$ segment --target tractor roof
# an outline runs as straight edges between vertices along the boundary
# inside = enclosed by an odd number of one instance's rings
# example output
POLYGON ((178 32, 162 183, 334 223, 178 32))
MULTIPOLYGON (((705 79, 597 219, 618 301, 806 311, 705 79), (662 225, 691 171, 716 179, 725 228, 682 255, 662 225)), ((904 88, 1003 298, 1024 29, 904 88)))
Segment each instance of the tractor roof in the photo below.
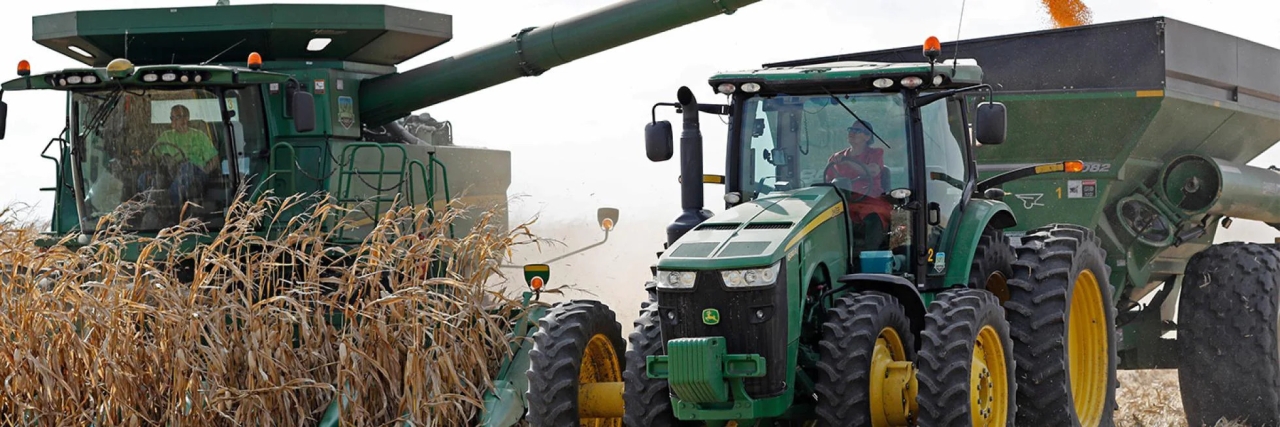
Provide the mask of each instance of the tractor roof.
MULTIPOLYGON (((847 61, 831 62, 790 66, 767 67, 751 70, 718 73, 708 80, 713 87, 724 82, 758 82, 767 87, 781 88, 816 84, 821 82, 842 83, 868 83, 876 78, 890 76, 917 75, 923 78, 930 75, 930 65, 926 63, 898 63, 847 61)), ((956 64, 954 71, 950 60, 938 63, 933 70, 933 75, 943 75, 948 80, 942 87, 956 87, 973 85, 982 83, 982 70, 973 60, 960 59, 956 64)))
POLYGON ((33 41, 88 65, 102 67, 115 58, 126 58, 137 64, 200 64, 221 53, 216 62, 241 62, 252 52, 258 52, 268 61, 303 60, 339 60, 381 65, 395 65, 445 43, 452 38, 452 18, 448 15, 381 5, 258 4, 254 5, 79 11, 33 17, 33 41), (330 39, 329 43, 320 50, 308 50, 314 39, 330 39))

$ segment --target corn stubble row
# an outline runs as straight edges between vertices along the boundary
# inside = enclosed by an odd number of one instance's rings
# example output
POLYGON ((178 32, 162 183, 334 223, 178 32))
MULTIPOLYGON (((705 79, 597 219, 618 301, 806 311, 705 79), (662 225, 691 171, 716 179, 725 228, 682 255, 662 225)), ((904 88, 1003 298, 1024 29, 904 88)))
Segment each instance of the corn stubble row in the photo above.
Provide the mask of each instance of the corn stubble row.
POLYGON ((203 231, 200 223, 186 222, 145 240, 121 231, 122 220, 138 208, 123 208, 99 225, 91 244, 75 250, 38 250, 35 230, 10 221, 0 223, 0 415, 3 425, 314 425, 334 398, 346 399, 342 425, 382 425, 411 418, 416 425, 464 425, 476 417, 499 360, 509 352, 508 339, 520 302, 486 285, 498 271, 498 260, 530 235, 524 225, 502 234, 489 228, 494 212, 477 213, 475 230, 450 239, 444 232, 456 213, 445 213, 430 222, 428 210, 407 208, 380 216, 362 245, 342 251, 327 243, 335 224, 346 225, 342 208, 317 203, 299 215, 277 214, 304 201, 297 197, 236 204, 217 239, 186 252, 178 250, 182 241, 203 231), (128 242, 137 242, 146 261, 129 263, 122 259, 128 242), (251 232, 261 224, 284 228, 280 235, 265 239, 251 232), (430 259, 444 259, 443 272, 429 273, 430 259), (346 263, 332 261, 334 252, 345 254, 346 263), (182 264, 191 267, 186 277, 178 273, 182 264))

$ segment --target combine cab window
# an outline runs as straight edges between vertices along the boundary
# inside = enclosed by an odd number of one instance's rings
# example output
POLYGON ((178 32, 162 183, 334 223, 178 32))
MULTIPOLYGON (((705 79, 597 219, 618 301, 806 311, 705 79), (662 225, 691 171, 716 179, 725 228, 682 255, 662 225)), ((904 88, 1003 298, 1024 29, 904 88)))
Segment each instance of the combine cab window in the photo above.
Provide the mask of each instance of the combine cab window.
POLYGON ((839 102, 827 95, 758 97, 745 100, 741 145, 743 149, 743 195, 754 198, 784 185, 791 189, 827 183, 845 190, 855 230, 855 247, 865 250, 886 250, 904 247, 910 243, 909 212, 892 209, 887 193, 896 188, 908 187, 909 148, 907 142, 907 124, 902 96, 895 94, 867 93, 839 95, 839 102), (841 101, 856 114, 858 119, 841 106, 841 101))
POLYGON ((198 88, 174 90, 135 88, 126 90, 76 93, 72 95, 76 125, 83 154, 77 159, 84 184, 86 226, 94 226, 101 217, 115 213, 127 219, 128 228, 137 231, 159 230, 189 218, 199 219, 214 228, 219 227, 237 180, 232 178, 229 160, 237 159, 229 150, 233 135, 238 149, 248 143, 263 144, 261 140, 245 136, 262 133, 261 109, 257 102, 245 102, 243 93, 226 98, 226 110, 231 112, 231 126, 225 126, 223 101, 215 90, 198 88))

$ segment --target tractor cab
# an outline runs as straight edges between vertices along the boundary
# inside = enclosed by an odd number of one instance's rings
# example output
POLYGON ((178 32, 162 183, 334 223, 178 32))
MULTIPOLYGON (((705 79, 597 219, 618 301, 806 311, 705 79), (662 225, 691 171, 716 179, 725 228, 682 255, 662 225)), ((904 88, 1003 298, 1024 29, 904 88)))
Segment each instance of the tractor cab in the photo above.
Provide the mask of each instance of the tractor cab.
MULTIPOLYGON (((925 330, 929 299, 954 287, 969 287, 971 273, 992 278, 990 288, 1003 286, 1004 271, 971 270, 980 239, 1015 223, 998 190, 985 195, 977 179, 973 147, 1004 142, 1004 107, 972 96, 991 87, 982 83, 982 70, 971 60, 938 61, 937 39, 931 39, 924 50, 929 62, 902 63, 815 61, 768 65, 760 69, 717 74, 708 80, 713 91, 729 99, 728 105, 701 104, 687 87, 677 93, 678 102, 654 105, 675 107, 682 115, 681 152, 682 215, 669 226, 666 245, 653 269, 650 308, 643 310, 631 344, 644 358, 635 361, 648 380, 628 383, 626 393, 643 397, 669 386, 670 416, 680 420, 807 420, 840 398, 813 399, 837 384, 868 386, 853 378, 824 376, 824 338, 824 322, 838 322, 850 299, 872 294, 884 297, 897 313, 902 340, 888 336, 884 361, 869 376, 888 398, 871 410, 891 420, 910 420, 916 415, 914 369, 905 350, 924 345, 910 338, 925 330), (702 174, 700 114, 728 115, 726 176, 720 177, 702 174), (702 186, 708 182, 725 184, 725 210, 715 214, 701 208, 702 186), (719 369, 709 369, 696 359, 722 361, 719 369)), ((646 149, 649 159, 662 162, 675 154, 671 123, 655 119, 646 127, 646 149)), ((1003 403, 992 400, 974 413, 1000 414, 1003 403)), ((638 413, 637 426, 659 423, 638 413)))

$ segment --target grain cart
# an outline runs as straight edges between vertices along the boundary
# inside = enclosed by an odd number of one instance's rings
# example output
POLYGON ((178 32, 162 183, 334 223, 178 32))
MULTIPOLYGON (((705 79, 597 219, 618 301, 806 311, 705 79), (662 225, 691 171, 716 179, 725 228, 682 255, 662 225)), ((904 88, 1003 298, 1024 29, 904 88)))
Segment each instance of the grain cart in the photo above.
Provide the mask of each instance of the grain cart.
MULTIPOLYGON (((1001 301, 1015 275, 1013 250, 1002 231, 1017 224, 998 185, 1022 177, 1078 172, 1084 165, 1077 161, 1048 162, 1018 169, 979 183, 970 140, 997 147, 1005 137, 1005 109, 1000 103, 965 104, 965 96, 990 90, 977 63, 966 60, 940 62, 936 37, 923 48, 928 61, 886 63, 831 61, 718 74, 708 80, 713 91, 730 99, 727 105, 698 103, 690 89, 681 87, 676 102, 654 105, 678 108, 683 117, 680 152, 683 214, 668 228, 666 245, 653 269, 656 276, 631 336, 624 375, 626 419, 629 425, 669 426, 695 420, 711 425, 773 421, 777 425, 938 425, 1011 425, 1016 412, 1013 345, 1001 301), (703 175, 699 114, 727 115, 728 129, 726 176, 703 175), (725 211, 711 215, 701 204, 706 181, 725 185, 725 211)), ((674 152, 670 123, 657 120, 646 127, 647 156, 654 161, 668 160, 674 152)), ((1092 269, 1105 284, 1101 253, 1092 240, 1082 239, 1064 253, 1092 269)))
MULTIPOLYGON (((490 45, 406 71, 396 71, 396 65, 452 40, 452 21, 449 15, 382 5, 327 5, 265 4, 69 12, 33 18, 33 40, 84 65, 37 74, 26 60, 18 65, 18 78, 4 83, 1 91, 53 90, 66 93, 66 128, 47 144, 45 157, 55 164, 54 204, 49 245, 70 234, 91 235, 100 220, 126 201, 145 197, 148 206, 128 222, 128 231, 145 236, 186 219, 201 220, 217 231, 235 194, 244 187, 255 197, 269 193, 277 197, 318 193, 353 211, 350 221, 363 227, 338 234, 336 245, 357 245, 382 212, 408 205, 441 208, 461 194, 464 204, 483 209, 506 206, 511 163, 509 152, 423 142, 398 121, 414 111, 525 76, 535 76, 567 62, 716 15, 727 14, 759 0, 629 0, 541 27, 524 28, 490 45)), ((486 414, 485 425, 512 425, 525 414, 527 383, 535 382, 535 396, 556 399, 529 410, 532 424, 561 426, 579 422, 579 367, 597 366, 582 382, 621 378, 623 339, 612 312, 598 302, 580 301, 529 311, 534 317, 520 327, 515 359, 504 363, 486 414), (548 346, 567 333, 578 333, 583 322, 597 328, 581 346, 548 346)), ((581 410, 591 416, 621 412, 619 398, 581 410)), ((617 219, 617 211, 601 211, 601 224, 607 231, 617 219)), ((0 101, 0 138, 7 106, 0 101)), ((465 218, 458 228, 471 229, 465 218)))
MULTIPOLYGON (((1062 156, 1085 160, 1085 171, 1068 179, 1033 177, 1004 185, 1005 198, 1020 221, 1008 231, 1021 245, 1017 266, 1047 274, 1055 269, 1056 261, 1038 248, 1054 248, 1062 236, 1082 233, 1045 227, 1052 222, 1088 223, 1107 253, 1111 287, 1098 277, 1101 288, 1061 287, 1061 281, 1038 283, 1013 281, 1006 307, 1013 333, 1019 383, 1019 425, 1108 425, 1114 408, 1115 369, 1179 368, 1182 397, 1190 425, 1215 424, 1221 417, 1245 419, 1251 426, 1280 423, 1280 350, 1277 346, 1278 254, 1270 245, 1233 243, 1213 244, 1215 233, 1238 217, 1280 226, 1280 172, 1245 165, 1280 140, 1280 50, 1166 17, 1145 19, 960 41, 957 54, 981 62, 998 100, 1009 108, 1009 144, 976 148, 979 169, 985 176, 1062 156)), ((896 61, 913 57, 915 48, 903 48, 819 58, 809 61, 896 61)), ((949 42, 943 49, 949 54, 958 48, 949 42)), ((973 94, 976 102, 988 94, 973 94)))

